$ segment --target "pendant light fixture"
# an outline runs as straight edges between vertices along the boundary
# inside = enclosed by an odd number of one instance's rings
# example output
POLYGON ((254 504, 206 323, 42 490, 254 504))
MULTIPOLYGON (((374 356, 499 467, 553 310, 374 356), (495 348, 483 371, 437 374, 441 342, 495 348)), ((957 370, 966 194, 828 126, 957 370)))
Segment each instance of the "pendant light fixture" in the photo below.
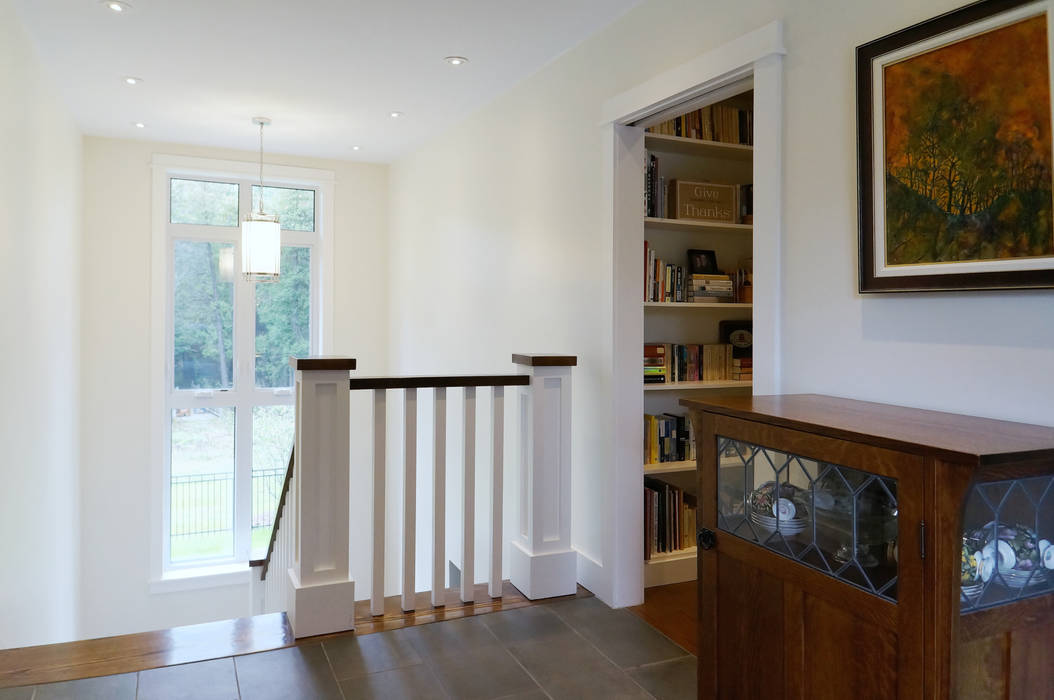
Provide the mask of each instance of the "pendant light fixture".
POLYGON ((245 280, 252 282, 278 282, 280 269, 281 246, 280 226, 278 216, 266 214, 263 208, 264 193, 263 176, 263 129, 272 122, 268 117, 254 117, 252 122, 260 127, 259 205, 256 211, 250 211, 242 223, 242 269, 245 280))

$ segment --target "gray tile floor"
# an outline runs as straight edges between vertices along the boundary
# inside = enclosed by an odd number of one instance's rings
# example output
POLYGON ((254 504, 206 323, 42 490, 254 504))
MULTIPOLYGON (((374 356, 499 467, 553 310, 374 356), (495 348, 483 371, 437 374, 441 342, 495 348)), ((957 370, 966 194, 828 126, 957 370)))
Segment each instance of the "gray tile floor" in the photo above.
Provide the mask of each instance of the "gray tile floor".
POLYGON ((114 676, 21 688, 0 690, 0 700, 320 700, 413 699, 450 698, 465 699, 656 698, 663 700, 696 698, 696 659, 649 625, 626 611, 610 609, 596 598, 582 598, 356 637, 349 635, 314 644, 114 676))

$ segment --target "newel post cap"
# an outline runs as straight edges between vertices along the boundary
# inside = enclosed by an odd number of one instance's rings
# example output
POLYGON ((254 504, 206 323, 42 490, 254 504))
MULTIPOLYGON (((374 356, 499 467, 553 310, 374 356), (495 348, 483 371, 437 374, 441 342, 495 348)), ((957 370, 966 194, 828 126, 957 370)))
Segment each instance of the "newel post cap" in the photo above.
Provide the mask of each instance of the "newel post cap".
POLYGON ((573 355, 547 354, 512 354, 512 362, 515 364, 533 367, 572 366, 577 366, 577 356, 573 355))
POLYGON ((337 356, 307 356, 305 357, 290 357, 289 362, 290 366, 295 370, 306 370, 335 371, 356 370, 356 359, 352 358, 337 356))

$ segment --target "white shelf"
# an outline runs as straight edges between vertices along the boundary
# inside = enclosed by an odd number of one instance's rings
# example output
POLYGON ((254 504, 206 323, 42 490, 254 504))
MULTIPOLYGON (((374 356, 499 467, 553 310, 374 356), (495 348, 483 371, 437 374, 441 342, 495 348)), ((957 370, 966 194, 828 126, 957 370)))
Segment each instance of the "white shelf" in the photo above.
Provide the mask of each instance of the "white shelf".
POLYGON ((697 547, 693 546, 688 548, 673 551, 666 553, 656 553, 652 554, 651 559, 645 562, 649 565, 653 565, 682 560, 686 559, 695 560, 697 551, 697 547))
POLYGON ((679 391, 702 390, 709 390, 733 388, 748 388, 752 386, 752 380, 743 381, 739 380, 713 380, 709 381, 673 382, 672 383, 644 384, 644 391, 679 391))
POLYGON ((645 588, 695 580, 697 568, 696 559, 696 546, 685 549, 663 554, 653 554, 651 560, 646 560, 644 570, 645 588))
POLYGON ((649 150, 664 153, 731 159, 746 161, 753 161, 753 146, 747 145, 721 142, 658 134, 645 132, 645 147, 649 150))
POLYGON ((696 461, 687 461, 665 462, 653 464, 645 464, 643 468, 646 475, 651 474, 664 474, 680 472, 696 471, 696 461))
POLYGON ((665 231, 703 233, 701 232, 752 234, 753 228, 752 224, 741 224, 666 218, 652 217, 644 217, 645 229, 665 231))
POLYGON ((752 309, 752 303, 712 302, 643 302, 644 308, 706 309, 752 309))

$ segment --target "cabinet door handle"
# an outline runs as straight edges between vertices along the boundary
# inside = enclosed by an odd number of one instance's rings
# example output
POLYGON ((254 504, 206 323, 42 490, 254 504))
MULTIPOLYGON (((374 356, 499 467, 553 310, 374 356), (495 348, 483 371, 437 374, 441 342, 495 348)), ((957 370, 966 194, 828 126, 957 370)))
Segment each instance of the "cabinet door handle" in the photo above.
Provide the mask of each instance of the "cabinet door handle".
POLYGON ((716 534, 711 530, 704 528, 697 533, 697 544, 700 549, 709 550, 715 546, 716 542, 716 534))

